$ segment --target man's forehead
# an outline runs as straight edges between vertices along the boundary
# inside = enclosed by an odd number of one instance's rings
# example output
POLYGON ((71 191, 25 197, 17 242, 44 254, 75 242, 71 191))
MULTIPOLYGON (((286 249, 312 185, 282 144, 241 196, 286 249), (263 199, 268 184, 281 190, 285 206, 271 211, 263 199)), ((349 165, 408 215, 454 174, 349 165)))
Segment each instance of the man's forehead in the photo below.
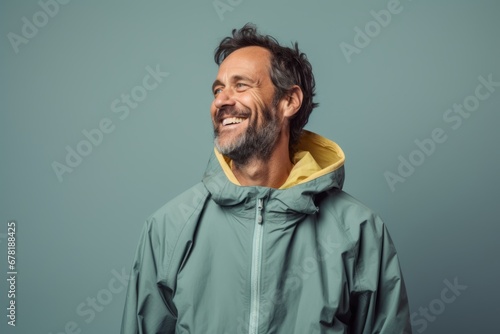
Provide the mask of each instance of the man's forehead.
POLYGON ((249 46, 237 50, 231 53, 221 64, 219 69, 219 73, 232 70, 246 70, 252 72, 267 72, 269 68, 270 64, 270 52, 266 49, 262 47, 254 46, 249 46))

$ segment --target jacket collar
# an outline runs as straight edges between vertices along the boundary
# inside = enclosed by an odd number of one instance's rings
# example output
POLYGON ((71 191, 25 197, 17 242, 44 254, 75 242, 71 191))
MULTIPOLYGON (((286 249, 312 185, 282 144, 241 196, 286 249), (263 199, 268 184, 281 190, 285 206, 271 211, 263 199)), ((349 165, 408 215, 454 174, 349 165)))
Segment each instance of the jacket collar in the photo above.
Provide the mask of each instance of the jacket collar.
POLYGON ((228 164, 228 159, 222 155, 215 149, 210 158, 203 179, 203 183, 217 204, 223 206, 236 206, 243 205, 249 208, 254 206, 256 197, 265 199, 267 211, 272 211, 286 213, 293 213, 312 214, 318 210, 314 202, 315 197, 321 193, 334 188, 342 189, 344 178, 344 163, 345 157, 343 152, 337 144, 321 136, 309 131, 304 130, 297 147, 299 152, 295 155, 295 166, 285 184, 285 189, 277 189, 259 186, 242 186, 238 184, 228 164), (317 166, 311 166, 312 160, 317 166))

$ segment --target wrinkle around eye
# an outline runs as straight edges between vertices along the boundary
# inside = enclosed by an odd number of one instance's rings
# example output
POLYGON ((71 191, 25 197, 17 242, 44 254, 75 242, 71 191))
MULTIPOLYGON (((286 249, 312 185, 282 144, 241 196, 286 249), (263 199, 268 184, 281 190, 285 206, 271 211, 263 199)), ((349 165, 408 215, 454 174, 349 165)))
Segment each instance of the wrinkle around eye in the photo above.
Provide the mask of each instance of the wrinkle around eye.
POLYGON ((217 96, 221 91, 222 93, 223 88, 221 87, 217 88, 215 88, 212 93, 213 93, 214 96, 217 96))
POLYGON ((251 87, 247 84, 241 83, 237 83, 235 86, 237 91, 239 92, 244 91, 250 88, 251 87))

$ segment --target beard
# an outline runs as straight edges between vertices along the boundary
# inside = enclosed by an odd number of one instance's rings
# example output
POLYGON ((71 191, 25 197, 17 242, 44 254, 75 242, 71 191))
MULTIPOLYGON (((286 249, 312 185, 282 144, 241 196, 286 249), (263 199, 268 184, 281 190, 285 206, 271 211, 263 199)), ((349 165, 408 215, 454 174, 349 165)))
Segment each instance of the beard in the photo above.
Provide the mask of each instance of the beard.
MULTIPOLYGON (((250 118, 248 118, 248 126, 244 133, 240 135, 231 142, 223 145, 219 141, 219 132, 218 128, 223 112, 217 113, 216 118, 217 127, 214 127, 214 143, 218 151, 229 158, 238 165, 245 165, 250 159, 255 158, 261 160, 266 160, 270 158, 280 133, 280 124, 276 114, 275 106, 271 109, 266 106, 261 113, 263 119, 260 126, 258 124, 258 116, 250 124, 250 118)), ((235 110, 231 115, 251 115, 249 108, 244 110, 235 110)))

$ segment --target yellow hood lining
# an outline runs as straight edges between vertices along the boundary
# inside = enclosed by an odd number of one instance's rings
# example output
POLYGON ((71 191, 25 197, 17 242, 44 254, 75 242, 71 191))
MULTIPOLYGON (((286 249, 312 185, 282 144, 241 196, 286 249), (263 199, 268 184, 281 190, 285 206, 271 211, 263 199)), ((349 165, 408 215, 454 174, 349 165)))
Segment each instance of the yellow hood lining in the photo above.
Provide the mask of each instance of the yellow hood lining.
MULTIPOLYGON (((341 148, 334 142, 313 132, 304 130, 297 146, 297 151, 294 156, 292 161, 294 166, 285 182, 279 189, 285 189, 303 183, 307 182, 332 172, 342 166, 345 160, 345 155, 341 148)), ((231 169, 231 159, 221 154, 214 148, 215 154, 224 172, 230 181, 235 184, 241 186, 231 169)))

